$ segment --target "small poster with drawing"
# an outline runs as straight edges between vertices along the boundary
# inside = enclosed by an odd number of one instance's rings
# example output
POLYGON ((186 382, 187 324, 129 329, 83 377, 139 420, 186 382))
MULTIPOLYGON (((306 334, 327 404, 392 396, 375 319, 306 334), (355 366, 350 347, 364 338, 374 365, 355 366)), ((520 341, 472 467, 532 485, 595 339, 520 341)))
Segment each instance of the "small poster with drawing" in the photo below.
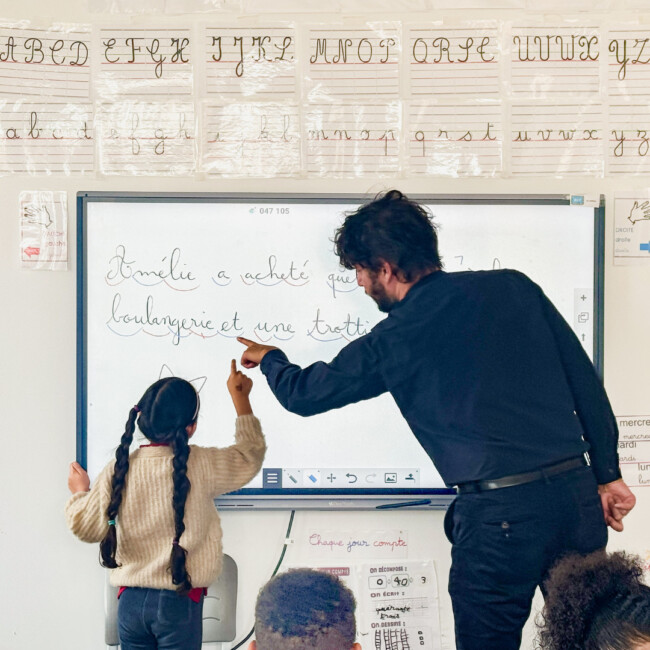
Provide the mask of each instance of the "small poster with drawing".
POLYGON ((20 246, 22 268, 33 270, 68 270, 67 221, 67 193, 63 191, 22 191, 19 197, 21 242, 20 246))

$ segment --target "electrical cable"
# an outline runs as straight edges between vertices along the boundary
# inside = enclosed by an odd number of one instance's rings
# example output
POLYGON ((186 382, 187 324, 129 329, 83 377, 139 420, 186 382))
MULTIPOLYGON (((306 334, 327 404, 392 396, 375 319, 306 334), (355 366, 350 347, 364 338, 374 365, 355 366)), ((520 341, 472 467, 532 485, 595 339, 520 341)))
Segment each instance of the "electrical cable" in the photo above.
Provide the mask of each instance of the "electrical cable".
MULTIPOLYGON (((282 552, 273 572, 269 579, 273 578, 277 573, 281 565, 286 552, 290 533, 291 531, 295 513, 293 509, 291 512, 287 530, 285 534, 285 540, 282 552)), ((238 643, 232 647, 232 650, 236 650, 249 640, 249 639, 254 633, 255 629, 254 624, 249 633, 238 643)))

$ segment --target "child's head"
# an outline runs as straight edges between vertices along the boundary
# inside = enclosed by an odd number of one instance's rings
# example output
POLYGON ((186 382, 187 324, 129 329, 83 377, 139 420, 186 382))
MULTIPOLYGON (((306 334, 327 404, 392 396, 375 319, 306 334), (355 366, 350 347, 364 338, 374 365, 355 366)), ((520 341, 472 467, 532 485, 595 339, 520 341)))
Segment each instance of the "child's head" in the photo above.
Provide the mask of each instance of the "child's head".
POLYGON ((120 444, 116 451, 116 461, 111 486, 111 498, 106 513, 108 530, 100 545, 101 565, 111 568, 117 567, 115 555, 117 545, 116 520, 122 500, 126 476, 129 468, 129 454, 136 422, 142 432, 151 442, 169 445, 173 452, 173 491, 172 504, 174 512, 175 536, 171 543, 170 568, 173 584, 177 585, 177 591, 184 593, 192 588, 191 579, 186 570, 186 551, 180 544, 180 539, 185 529, 184 520, 185 505, 190 486, 187 476, 187 463, 190 451, 188 439, 195 431, 199 408, 199 396, 190 383, 177 377, 168 377, 157 381, 147 389, 136 405, 131 408, 120 444))
POLYGON ((177 377, 168 377, 159 380, 149 387, 132 410, 134 417, 139 413, 139 417, 137 421, 138 427, 149 440, 156 443, 167 443, 171 444, 174 437, 188 433, 192 430, 198 416, 199 404, 199 397, 193 386, 189 382, 177 377))
POLYGON ((587 650, 639 650, 650 648, 650 588, 643 583, 643 567, 641 558, 621 552, 607 553, 600 551, 587 556, 571 555, 560 560, 552 570, 545 584, 546 592, 545 606, 539 619, 539 647, 548 650, 564 650, 570 648, 581 648, 587 650))
POLYGON ((354 595, 337 577, 327 573, 310 569, 295 569, 274 577, 262 588, 257 599, 255 619, 255 631, 256 641, 251 643, 251 650, 359 650, 360 646, 354 642, 356 632, 354 595))

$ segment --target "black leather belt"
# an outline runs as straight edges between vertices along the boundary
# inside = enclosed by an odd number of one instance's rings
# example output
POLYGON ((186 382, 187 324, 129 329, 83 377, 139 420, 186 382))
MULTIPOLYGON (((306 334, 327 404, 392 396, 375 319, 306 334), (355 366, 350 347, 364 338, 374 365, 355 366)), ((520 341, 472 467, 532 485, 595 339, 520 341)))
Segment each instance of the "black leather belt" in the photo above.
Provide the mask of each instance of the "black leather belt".
POLYGON ((473 493, 515 486, 540 480, 572 470, 582 466, 586 466, 588 461, 583 457, 577 457, 534 471, 506 476, 498 479, 475 481, 460 484, 456 486, 459 494, 469 493, 473 493))

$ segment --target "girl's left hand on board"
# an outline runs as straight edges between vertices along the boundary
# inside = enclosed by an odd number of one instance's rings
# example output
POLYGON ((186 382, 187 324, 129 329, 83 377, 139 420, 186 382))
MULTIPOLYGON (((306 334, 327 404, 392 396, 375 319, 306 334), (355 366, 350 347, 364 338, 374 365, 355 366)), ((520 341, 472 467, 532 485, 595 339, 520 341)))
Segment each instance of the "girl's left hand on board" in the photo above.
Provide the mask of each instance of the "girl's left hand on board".
POLYGON ((70 464, 68 480, 68 487, 71 493, 74 494, 80 492, 85 492, 89 490, 90 486, 90 481, 87 473, 78 462, 74 462, 70 464))

